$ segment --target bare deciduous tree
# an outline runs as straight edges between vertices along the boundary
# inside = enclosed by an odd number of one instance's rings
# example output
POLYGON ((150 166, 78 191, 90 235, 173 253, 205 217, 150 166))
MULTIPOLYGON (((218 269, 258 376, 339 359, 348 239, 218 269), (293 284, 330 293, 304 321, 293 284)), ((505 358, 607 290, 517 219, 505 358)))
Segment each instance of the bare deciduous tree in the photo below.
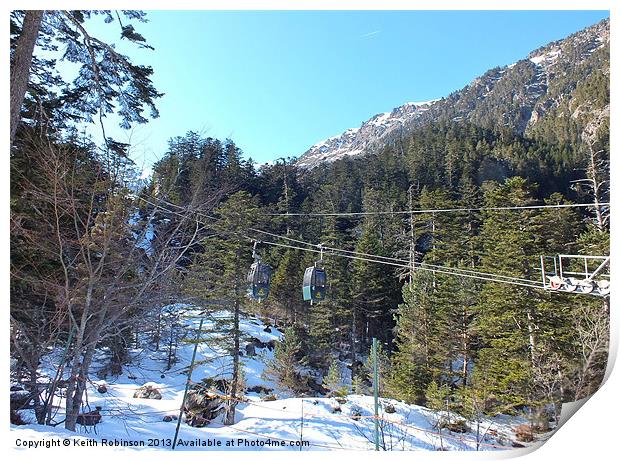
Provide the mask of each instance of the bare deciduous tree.
MULTIPOLYGON (((103 165, 121 169, 130 167, 126 162, 107 161, 110 153, 100 154, 97 160, 89 163, 95 170, 85 168, 84 149, 69 145, 60 145, 34 140, 29 153, 31 161, 37 163, 37 184, 28 183, 28 193, 45 212, 40 213, 38 226, 28 243, 37 253, 44 254, 57 269, 45 281, 56 312, 57 329, 75 329, 75 335, 67 357, 66 429, 75 430, 76 419, 80 411, 94 354, 102 341, 120 337, 133 321, 155 306, 175 288, 170 282, 177 276, 180 261, 195 243, 203 227, 189 212, 171 212, 156 205, 143 207, 149 212, 141 225, 134 218, 143 199, 137 200, 131 190, 114 179, 125 177, 120 171, 107 171, 103 165), (150 225, 162 212, 170 217, 160 233, 153 233, 150 225)), ((39 358, 23 352, 25 327, 16 322, 11 325, 15 353, 27 363, 27 368, 35 373, 39 358)), ((19 277, 28 273, 14 266, 12 276, 19 277)), ((49 335, 48 342, 56 338, 49 335)))

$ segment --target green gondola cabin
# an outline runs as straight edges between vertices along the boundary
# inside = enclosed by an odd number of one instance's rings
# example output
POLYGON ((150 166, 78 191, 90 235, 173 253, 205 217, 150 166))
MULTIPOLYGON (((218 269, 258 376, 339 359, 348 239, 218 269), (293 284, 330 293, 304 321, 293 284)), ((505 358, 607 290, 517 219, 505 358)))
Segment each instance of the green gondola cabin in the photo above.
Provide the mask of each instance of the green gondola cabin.
POLYGON ((325 300, 327 283, 326 273, 324 269, 316 267, 310 267, 305 270, 303 281, 303 297, 304 301, 318 302, 325 300))

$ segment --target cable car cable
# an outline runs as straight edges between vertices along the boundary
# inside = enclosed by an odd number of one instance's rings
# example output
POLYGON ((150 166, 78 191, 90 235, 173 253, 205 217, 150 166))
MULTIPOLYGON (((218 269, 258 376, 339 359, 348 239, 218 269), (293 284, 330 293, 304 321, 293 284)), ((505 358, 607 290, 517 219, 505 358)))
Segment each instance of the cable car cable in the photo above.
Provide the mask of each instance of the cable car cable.
MULTIPOLYGON (((494 282, 511 284, 530 288, 545 289, 542 285, 532 280, 528 280, 529 284, 516 281, 507 280, 490 277, 485 277, 469 274, 459 273, 448 270, 425 268, 427 267, 416 266, 417 269, 433 272, 441 273, 449 275, 459 276, 494 282)), ((409 268, 410 265, 399 264, 395 263, 350 255, 336 253, 332 251, 332 255, 353 259, 389 265, 397 267, 409 268)), ((273 242, 263 241, 264 244, 301 250, 319 253, 319 250, 305 248, 273 242)))
MULTIPOLYGON (((532 288, 544 289, 544 286, 531 280, 518 278, 514 277, 442 266, 425 263, 421 263, 415 266, 422 270, 489 281, 500 283, 504 283, 532 288), (425 266, 432 266, 435 268, 429 268, 425 266)), ((248 228, 249 230, 274 237, 317 248, 323 247, 323 249, 328 250, 336 256, 361 260, 405 268, 410 268, 412 264, 398 264, 387 260, 398 260, 397 258, 386 257, 361 253, 315 244, 265 231, 260 229, 248 228), (379 259, 372 259, 355 256, 355 254, 361 254, 379 259), (349 255, 338 252, 350 253, 349 255), (387 259, 386 262, 380 259, 387 259)), ((274 242, 262 241, 265 244, 318 253, 322 253, 320 249, 315 250, 309 248, 297 247, 274 242)), ((182 214, 153 203, 141 197, 138 198, 143 201, 185 218, 187 217, 182 214)), ((221 219, 198 212, 193 213, 214 220, 218 221, 221 219)), ((173 204, 161 199, 157 199, 168 205, 181 209, 186 209, 178 205, 173 204)), ((524 207, 507 207, 510 209, 521 209, 524 207)), ((459 211, 474 210, 476 209, 458 209, 459 211)), ((584 204, 574 205, 577 206, 589 206, 584 204)), ((428 212, 439 211, 443 210, 428 210, 428 212)), ((256 240, 248 236, 244 236, 251 240, 256 240)), ((557 207, 562 205, 556 205, 550 207, 557 207)))
POLYGON ((569 208, 580 207, 610 206, 610 202, 603 202, 599 203, 577 204, 534 205, 495 207, 456 208, 436 209, 411 210, 395 211, 354 212, 308 213, 265 213, 266 216, 283 217, 313 217, 336 216, 359 216, 382 215, 407 214, 425 214, 455 212, 488 211, 522 210, 537 209, 569 208))

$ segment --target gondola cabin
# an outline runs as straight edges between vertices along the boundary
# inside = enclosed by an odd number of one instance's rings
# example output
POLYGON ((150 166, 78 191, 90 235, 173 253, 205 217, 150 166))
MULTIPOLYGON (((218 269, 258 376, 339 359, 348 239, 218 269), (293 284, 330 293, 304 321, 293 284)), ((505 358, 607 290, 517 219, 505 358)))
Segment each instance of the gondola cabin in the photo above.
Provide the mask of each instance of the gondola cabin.
POLYGON ((257 261, 252 264, 248 273, 248 295, 253 299, 260 301, 266 299, 269 293, 272 271, 270 266, 266 264, 257 261))
POLYGON ((310 267, 305 270, 303 281, 303 297, 304 301, 310 301, 315 302, 325 300, 327 283, 326 273, 324 269, 316 267, 310 267))

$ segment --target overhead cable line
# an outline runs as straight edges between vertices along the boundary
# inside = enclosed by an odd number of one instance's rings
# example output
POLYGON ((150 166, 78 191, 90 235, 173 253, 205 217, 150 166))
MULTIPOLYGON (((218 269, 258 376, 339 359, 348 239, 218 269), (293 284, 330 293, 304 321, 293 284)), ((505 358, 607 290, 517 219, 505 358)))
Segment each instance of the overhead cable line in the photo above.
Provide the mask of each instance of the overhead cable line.
MULTIPOLYGON (((319 253, 321 252, 320 248, 336 256, 405 268, 411 268, 411 264, 407 261, 394 258, 357 252, 316 244, 254 228, 248 228, 248 230, 270 236, 279 239, 283 239, 291 242, 316 248, 314 249, 261 240, 261 242, 269 245, 319 253)), ((504 283, 538 289, 544 289, 543 285, 532 280, 483 272, 471 271, 472 270, 435 265, 425 263, 421 263, 414 266, 418 269, 438 273, 500 283, 504 283)), ((174 211, 140 197, 140 199, 149 204, 163 209, 179 216, 187 217, 181 213, 174 211)), ((188 209, 161 199, 156 199, 167 205, 183 210, 192 211, 188 209)), ((219 221, 219 218, 207 215, 198 211, 193 211, 197 216, 201 216, 212 220, 219 221)), ((254 238, 244 235, 247 239, 256 240, 254 238)), ((204 222, 194 219, 198 222, 204 224, 204 222)))
POLYGON ((390 215, 401 214, 426 214, 456 212, 489 211, 521 210, 538 209, 568 208, 583 207, 610 206, 610 202, 603 202, 601 203, 577 204, 557 204, 518 206, 492 207, 460 208, 430 209, 414 210, 392 211, 346 212, 307 213, 265 213, 266 216, 283 217, 303 217, 348 216, 390 215))
MULTIPOLYGON (((449 270, 453 268, 445 268, 446 270, 424 267, 416 265, 416 269, 449 275, 459 276, 476 279, 494 282, 511 284, 530 288, 545 289, 542 285, 533 281, 524 279, 527 283, 514 280, 496 278, 494 274, 487 274, 490 276, 487 277, 471 274, 456 272, 449 270)), ((402 264, 352 255, 342 254, 331 251, 330 254, 341 257, 388 265, 405 268, 410 268, 411 266, 407 264, 402 264)), ((262 240, 261 243, 269 245, 320 253, 320 250, 317 250, 289 245, 280 243, 272 242, 262 240)))

